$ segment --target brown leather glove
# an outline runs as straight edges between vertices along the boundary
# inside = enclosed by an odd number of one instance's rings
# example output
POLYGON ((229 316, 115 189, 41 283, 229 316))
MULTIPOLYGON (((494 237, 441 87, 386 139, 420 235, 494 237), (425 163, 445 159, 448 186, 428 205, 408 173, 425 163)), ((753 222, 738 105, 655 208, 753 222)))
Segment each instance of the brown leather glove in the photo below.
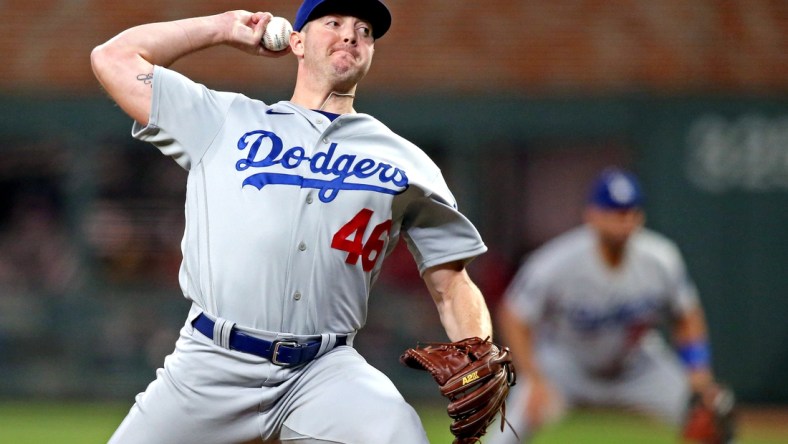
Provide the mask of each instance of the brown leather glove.
POLYGON ((735 418, 734 414, 735 400, 733 392, 728 387, 715 385, 703 393, 694 393, 690 399, 682 431, 682 436, 685 442, 709 444, 732 444, 735 434, 735 418))
MULTIPOLYGON (((454 420, 449 429, 455 437, 454 444, 467 444, 477 442, 486 433, 486 429, 500 411, 505 417, 505 400, 509 392, 509 388, 515 384, 516 376, 508 348, 498 346, 490 341, 474 337, 451 343, 429 343, 406 350, 400 357, 400 362, 409 367, 428 371, 439 386, 441 393, 450 400, 447 410, 449 415, 454 420)), ((502 429, 505 418, 501 422, 502 429)))

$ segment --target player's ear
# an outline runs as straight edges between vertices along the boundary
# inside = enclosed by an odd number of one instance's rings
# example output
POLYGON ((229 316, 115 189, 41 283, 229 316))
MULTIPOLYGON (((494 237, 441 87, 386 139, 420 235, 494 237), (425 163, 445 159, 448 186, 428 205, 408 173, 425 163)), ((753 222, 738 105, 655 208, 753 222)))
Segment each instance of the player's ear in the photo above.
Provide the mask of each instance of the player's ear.
POLYGON ((304 49, 303 32, 292 32, 290 36, 290 46, 293 52, 296 56, 301 57, 304 55, 304 49))

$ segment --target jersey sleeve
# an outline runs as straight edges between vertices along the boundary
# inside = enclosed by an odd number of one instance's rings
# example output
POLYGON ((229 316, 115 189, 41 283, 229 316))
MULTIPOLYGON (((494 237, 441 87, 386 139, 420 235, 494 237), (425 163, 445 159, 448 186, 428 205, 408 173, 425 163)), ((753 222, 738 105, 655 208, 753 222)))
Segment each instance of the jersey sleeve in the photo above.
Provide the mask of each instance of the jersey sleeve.
POLYGON ((689 274, 681 252, 675 242, 661 234, 644 228, 637 238, 637 245, 641 252, 649 259, 649 263, 654 270, 659 270, 661 282, 664 282, 664 289, 666 294, 667 306, 673 315, 680 315, 694 309, 699 303, 698 291, 689 274))
POLYGON ((671 244, 667 247, 666 256, 666 261, 668 268, 670 286, 672 299, 671 298, 672 309, 675 314, 680 314, 685 313, 695 308, 699 303, 699 299, 697 287, 688 272, 686 265, 680 252, 676 246, 671 244))
POLYGON ((504 299, 517 317, 522 321, 530 323, 535 323, 544 313, 549 291, 548 279, 545 278, 546 271, 533 256, 523 263, 504 293, 504 299))
POLYGON ((405 221, 403 225, 405 233, 403 237, 418 266, 420 273, 433 266, 461 260, 467 263, 477 256, 487 251, 487 247, 483 242, 480 235, 474 226, 463 214, 458 211, 456 203, 440 174, 432 186, 432 190, 409 204, 405 221))
POLYGON ((200 161, 224 122, 225 117, 233 101, 237 95, 210 90, 203 85, 194 82, 179 73, 159 66, 154 66, 153 94, 149 124, 144 126, 135 121, 132 130, 132 136, 140 140, 152 143, 166 155, 170 156, 184 169, 189 170, 200 161))

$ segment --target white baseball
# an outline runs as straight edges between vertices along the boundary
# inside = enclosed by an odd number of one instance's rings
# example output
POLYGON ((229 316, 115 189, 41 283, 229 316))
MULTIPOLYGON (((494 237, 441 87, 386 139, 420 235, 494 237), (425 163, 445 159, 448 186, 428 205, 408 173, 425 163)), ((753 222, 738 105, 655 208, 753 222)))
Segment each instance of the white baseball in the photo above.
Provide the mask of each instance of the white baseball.
POLYGON ((289 45, 289 39, 293 29, 291 23, 286 19, 282 17, 273 17, 267 25, 262 38, 263 47, 272 51, 280 51, 286 49, 289 45))

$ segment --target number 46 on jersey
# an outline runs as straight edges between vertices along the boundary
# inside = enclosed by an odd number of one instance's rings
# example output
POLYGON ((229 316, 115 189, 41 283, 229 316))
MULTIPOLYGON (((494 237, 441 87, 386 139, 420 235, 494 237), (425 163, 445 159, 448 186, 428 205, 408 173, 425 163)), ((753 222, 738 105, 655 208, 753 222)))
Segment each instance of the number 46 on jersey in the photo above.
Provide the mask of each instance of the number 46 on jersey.
POLYGON ((375 226, 369 237, 364 241, 364 235, 369 225, 373 211, 365 207, 333 235, 331 247, 348 253, 345 263, 352 265, 357 264, 360 257, 362 262, 362 267, 365 272, 371 271, 382 252, 392 224, 390 219, 375 226))

